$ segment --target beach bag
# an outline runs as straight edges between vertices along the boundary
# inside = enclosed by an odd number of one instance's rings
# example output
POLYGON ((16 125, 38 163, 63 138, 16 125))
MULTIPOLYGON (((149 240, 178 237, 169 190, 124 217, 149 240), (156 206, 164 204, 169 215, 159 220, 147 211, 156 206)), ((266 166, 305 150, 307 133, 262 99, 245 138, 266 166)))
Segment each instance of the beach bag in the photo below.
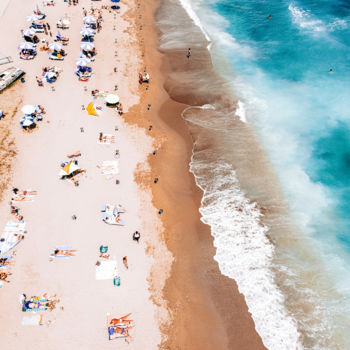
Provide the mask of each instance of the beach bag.
POLYGON ((113 282, 114 285, 116 286, 120 286, 120 278, 121 277, 118 276, 114 277, 113 282))
POLYGON ((108 249, 108 246, 105 246, 101 245, 100 248, 100 253, 107 253, 108 249))

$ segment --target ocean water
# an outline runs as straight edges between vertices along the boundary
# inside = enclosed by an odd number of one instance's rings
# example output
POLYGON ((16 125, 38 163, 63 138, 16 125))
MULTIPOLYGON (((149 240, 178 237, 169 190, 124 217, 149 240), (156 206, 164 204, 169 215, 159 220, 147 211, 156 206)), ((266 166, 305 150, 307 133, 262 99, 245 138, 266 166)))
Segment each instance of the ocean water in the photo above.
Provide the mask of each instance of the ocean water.
POLYGON ((337 0, 320 1, 250 0, 169 0, 161 5, 158 16, 158 25, 161 30, 160 48, 169 57, 173 70, 166 88, 174 99, 192 105, 182 113, 195 140, 190 168, 204 193, 201 208, 202 220, 210 226, 217 252, 215 257, 223 274, 235 279, 245 298, 259 334, 268 349, 350 349, 350 276, 348 268, 350 261, 350 2, 337 0), (189 46, 193 52, 189 61, 185 57, 189 46))

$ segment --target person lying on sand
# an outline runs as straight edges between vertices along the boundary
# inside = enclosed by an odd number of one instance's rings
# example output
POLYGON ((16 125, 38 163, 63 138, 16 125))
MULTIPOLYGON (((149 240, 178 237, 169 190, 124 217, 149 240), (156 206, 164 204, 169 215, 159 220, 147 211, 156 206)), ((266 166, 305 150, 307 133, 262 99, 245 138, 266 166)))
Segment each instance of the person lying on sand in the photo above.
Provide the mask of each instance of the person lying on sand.
POLYGON ((5 266, 9 265, 9 259, 5 257, 4 258, 0 258, 0 264, 1 266, 5 266))
POLYGON ((74 252, 76 252, 76 250, 63 250, 55 249, 54 252, 54 256, 60 255, 67 256, 75 256, 74 252))
POLYGON ((0 275, 0 280, 8 283, 11 282, 6 280, 9 275, 11 275, 11 273, 9 273, 1 272, 0 275))

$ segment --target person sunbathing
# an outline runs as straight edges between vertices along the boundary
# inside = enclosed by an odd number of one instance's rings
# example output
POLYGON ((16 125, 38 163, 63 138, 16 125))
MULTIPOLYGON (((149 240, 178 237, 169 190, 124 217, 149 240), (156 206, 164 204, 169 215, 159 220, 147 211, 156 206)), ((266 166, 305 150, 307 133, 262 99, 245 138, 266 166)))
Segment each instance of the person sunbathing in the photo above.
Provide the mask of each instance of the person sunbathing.
POLYGON ((1 266, 5 266, 9 265, 9 261, 8 258, 4 257, 6 258, 0 258, 0 264, 1 266))
POLYGON ((43 308, 47 309, 49 304, 48 305, 48 301, 42 302, 35 302, 31 300, 24 302, 24 305, 25 309, 39 309, 43 308))
POLYGON ((1 272, 0 275, 0 280, 8 283, 11 282, 6 280, 9 275, 11 275, 11 273, 9 273, 1 272))
POLYGON ((63 250, 55 249, 54 252, 54 256, 60 255, 65 256, 75 256, 75 254, 72 254, 77 250, 63 250))

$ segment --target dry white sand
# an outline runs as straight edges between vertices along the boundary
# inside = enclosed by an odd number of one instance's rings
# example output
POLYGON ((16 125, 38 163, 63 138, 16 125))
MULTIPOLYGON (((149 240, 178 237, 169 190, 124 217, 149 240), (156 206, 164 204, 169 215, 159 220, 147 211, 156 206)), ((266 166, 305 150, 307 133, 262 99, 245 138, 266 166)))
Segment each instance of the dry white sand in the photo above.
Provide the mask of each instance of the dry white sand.
MULTIPOLYGON (((161 243, 155 241, 161 226, 155 209, 151 205, 149 193, 143 193, 134 182, 134 172, 138 163, 145 161, 147 155, 152 149, 152 141, 142 130, 126 125, 114 110, 105 107, 100 117, 88 116, 81 106, 90 103, 90 90, 96 89, 113 91, 116 84, 125 110, 139 102, 137 80, 141 62, 137 58, 136 45, 130 45, 134 38, 125 30, 129 24, 121 18, 129 4, 121 4, 122 10, 115 21, 109 11, 103 11, 104 22, 102 31, 96 35, 95 43, 98 53, 96 61, 92 64, 94 75, 87 84, 80 82, 74 74, 75 61, 78 57, 83 14, 82 7, 89 8, 91 3, 99 6, 110 1, 79 1, 79 6, 71 7, 59 0, 55 7, 41 7, 47 15, 45 21, 50 23, 52 32, 56 34, 55 22, 66 13, 72 21, 70 29, 60 32, 70 38, 69 46, 65 47, 68 55, 63 62, 49 61, 47 53, 39 51, 34 61, 22 61, 18 59, 17 46, 21 41, 20 30, 29 26, 24 17, 31 14, 37 0, 28 0, 20 2, 12 0, 0 18, 0 30, 3 38, 1 52, 14 58, 14 65, 21 67, 27 72, 23 100, 23 104, 42 104, 46 109, 47 113, 43 122, 39 123, 39 130, 31 134, 23 134, 20 130, 20 124, 16 125, 16 141, 19 151, 12 183, 16 188, 37 190, 38 194, 34 202, 19 204, 27 226, 28 233, 25 240, 16 248, 15 262, 11 269, 11 282, 0 288, 0 319, 1 333, 0 348, 4 350, 45 349, 53 350, 90 349, 155 349, 161 340, 159 322, 167 317, 164 307, 155 306, 150 299, 148 279, 153 259, 145 253, 146 246, 145 241, 149 240, 163 251, 166 258, 168 253, 161 243), (41 327, 20 326, 20 322, 23 315, 19 301, 20 294, 39 295, 45 292, 56 295, 61 300, 56 310, 44 312, 44 323, 50 320, 55 322, 41 327), (121 287, 113 286, 112 280, 95 281, 95 266, 101 244, 108 245, 111 256, 116 258, 121 279, 121 287), (131 312, 135 327, 131 332, 132 340, 129 345, 121 339, 108 341, 106 322, 106 313, 121 315, 131 312), (60 162, 67 160, 66 155, 80 149, 79 165, 87 170, 87 177, 82 179, 79 187, 58 179, 60 162), (109 226, 101 221, 100 206, 105 203, 122 204, 128 209, 122 216, 126 223, 125 227, 109 226), (105 160, 112 160, 115 149, 120 149, 118 185, 112 180, 106 180, 97 167, 105 160), (41 67, 53 64, 62 68, 63 72, 56 83, 39 88, 34 77, 41 74, 41 67), (56 245, 72 245, 77 252, 75 257, 49 262, 49 256, 56 245), (111 145, 97 145, 99 131, 116 135, 116 143, 111 145), (140 245, 132 240, 132 233, 136 230, 140 231, 142 236, 140 245), (124 255, 128 256, 129 270, 125 270, 121 260, 124 255), (113 72, 114 66, 118 66, 118 73, 113 72), (77 215, 77 220, 72 220, 72 215, 77 215), (86 132, 79 131, 82 126, 86 132), (117 49, 118 57, 114 56, 117 49)), ((0 206, 0 231, 10 218, 8 201, 11 197, 10 188, 0 206)), ((104 99, 97 99, 102 106, 104 99)), ((18 122, 22 115, 19 109, 18 122)))

